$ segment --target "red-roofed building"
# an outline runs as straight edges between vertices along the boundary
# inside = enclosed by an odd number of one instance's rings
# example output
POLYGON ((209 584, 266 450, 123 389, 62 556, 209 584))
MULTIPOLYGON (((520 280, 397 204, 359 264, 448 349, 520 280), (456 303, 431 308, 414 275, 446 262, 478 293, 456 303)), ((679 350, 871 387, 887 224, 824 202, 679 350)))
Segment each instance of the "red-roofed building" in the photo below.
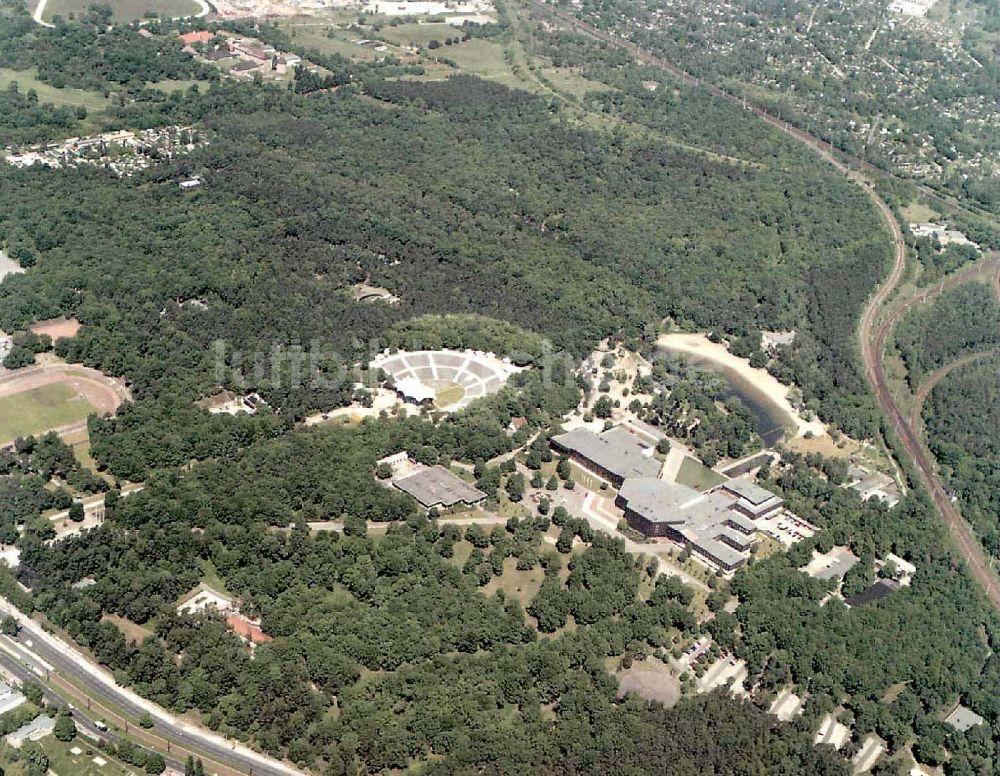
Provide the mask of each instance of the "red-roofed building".
POLYGON ((196 31, 183 34, 179 36, 179 40, 188 45, 191 45, 197 43, 208 43, 215 37, 215 33, 208 31, 196 31))
POLYGON ((226 622, 232 632, 242 639, 255 645, 265 643, 274 639, 270 636, 264 633, 259 626, 241 615, 237 614, 231 614, 226 617, 226 622))

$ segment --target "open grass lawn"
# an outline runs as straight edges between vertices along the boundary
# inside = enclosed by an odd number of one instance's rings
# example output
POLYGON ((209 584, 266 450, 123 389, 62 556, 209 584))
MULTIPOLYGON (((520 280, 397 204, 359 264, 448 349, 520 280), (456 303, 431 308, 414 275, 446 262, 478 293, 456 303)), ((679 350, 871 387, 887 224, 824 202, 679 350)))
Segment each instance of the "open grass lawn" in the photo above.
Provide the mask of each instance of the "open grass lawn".
POLYGON ((517 558, 510 557, 505 559, 503 564, 504 572, 501 577, 494 577, 481 591, 486 595, 491 595, 498 590, 503 590, 506 597, 516 599, 524 608, 532 601, 540 588, 544 577, 544 570, 539 566, 527 571, 516 570, 517 558))
POLYGON ((901 213, 904 219, 908 222, 914 222, 935 221, 941 216, 938 212, 922 201, 915 200, 901 208, 901 213))
POLYGON ((0 89, 6 89, 10 83, 17 81, 20 91, 25 92, 29 89, 33 89, 37 92, 40 102, 44 103, 48 102, 59 106, 68 105, 85 107, 90 111, 101 111, 110 105, 110 100, 99 93, 80 89, 66 88, 59 89, 38 80, 36 69, 23 70, 19 71, 8 68, 0 68, 0 89))
POLYGON ((50 765, 50 772, 62 776, 105 776, 109 774, 116 776, 134 773, 136 769, 128 767, 92 746, 78 736, 74 741, 66 743, 60 742, 53 736, 49 736, 42 740, 42 745, 49 757, 50 765), (106 762, 104 765, 99 765, 93 761, 96 756, 106 762), (77 755, 72 753, 73 748, 81 750, 81 754, 77 755))
MULTIPOLYGON (((39 742, 49 759, 49 773, 58 776, 125 776, 136 773, 137 769, 128 767, 99 750, 83 738, 79 736, 71 742, 63 743, 50 735, 39 742), (101 758, 106 764, 100 766, 93 761, 95 757, 101 758), (73 754, 72 749, 80 750, 80 755, 73 754)), ((6 757, 0 757, 4 771, 9 776, 23 776, 26 772, 21 763, 14 763, 6 757)))
POLYGON ((577 97, 582 97, 592 92, 599 91, 606 91, 610 88, 604 84, 587 79, 570 68, 561 68, 552 67, 543 69, 542 74, 554 87, 557 91, 577 97))
POLYGON ((102 617, 102 621, 110 622, 117 626, 122 632, 127 641, 134 641, 140 645, 148 636, 153 635, 153 631, 132 621, 120 616, 111 614, 106 614, 102 617))
POLYGON ((480 39, 473 39, 466 42, 443 48, 445 56, 455 62, 462 72, 479 76, 513 86, 520 83, 506 62, 502 46, 491 41, 480 39))
POLYGON ((157 89, 166 93, 170 93, 174 91, 182 91, 186 92, 192 86, 197 84, 201 90, 207 90, 210 86, 210 82, 199 80, 180 80, 166 79, 164 80, 149 83, 150 88, 157 89))
MULTIPOLYGON (((103 0, 112 9, 114 22, 128 22, 157 17, 166 19, 197 14, 200 10, 200 6, 192 0, 103 0)), ((57 15, 66 18, 84 13, 92 0, 48 0, 44 15, 49 22, 57 15)))
POLYGON ((0 442, 42 432, 86 419, 95 409, 89 402, 79 396, 69 387, 60 383, 54 383, 0 399, 0 442))
POLYGON ((340 29, 326 21, 309 17, 278 22, 280 26, 289 32, 297 45, 328 55, 342 55, 353 59, 369 61, 389 53, 398 54, 398 50, 390 47, 390 51, 377 53, 371 48, 360 45, 353 41, 366 38, 365 33, 359 30, 340 29))
POLYGON ((379 33, 381 37, 391 41, 421 47, 427 47, 431 40, 436 40, 442 44, 440 49, 436 49, 434 53, 444 56, 450 56, 450 51, 457 47, 444 45, 445 38, 461 37, 462 33, 457 27, 444 23, 433 23, 423 24, 412 23, 393 26, 389 25, 384 26, 379 33))
POLYGON ((439 407, 447 407, 460 401, 465 396, 465 390, 461 385, 445 381, 431 381, 427 384, 435 390, 435 405, 439 407))
POLYGON ((226 587, 215 566, 211 560, 204 560, 202 563, 203 572, 202 582, 209 587, 214 590, 225 595, 231 595, 226 587))
POLYGON ((677 474, 676 482, 701 491, 705 490, 723 482, 726 478, 710 469, 691 457, 685 457, 677 474))

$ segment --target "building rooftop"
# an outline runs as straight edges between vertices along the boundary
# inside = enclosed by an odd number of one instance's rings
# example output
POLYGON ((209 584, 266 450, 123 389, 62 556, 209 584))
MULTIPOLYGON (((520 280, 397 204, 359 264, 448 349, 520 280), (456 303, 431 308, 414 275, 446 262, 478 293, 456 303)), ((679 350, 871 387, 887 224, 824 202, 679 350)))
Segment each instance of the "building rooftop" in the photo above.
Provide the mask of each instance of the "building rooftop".
POLYGON ((824 554, 813 551, 813 559, 805 566, 801 570, 813 577, 820 580, 842 579, 851 568, 861 560, 847 548, 838 546, 832 548, 829 552, 824 554))
POLYGON ((55 723, 54 719, 46 715, 42 715, 37 717, 11 733, 7 737, 8 742, 13 746, 19 748, 24 741, 31 740, 37 740, 48 735, 53 731, 55 723))
POLYGON ((751 543, 751 538, 729 526, 737 521, 751 533, 757 530, 752 522, 733 512, 731 498, 720 492, 704 494, 686 486, 653 478, 630 478, 622 484, 618 495, 627 502, 628 509, 652 523, 667 523, 693 545, 728 565, 738 565, 745 556, 729 544, 719 541, 719 537, 731 537, 740 547, 751 543))
POLYGON ((433 400, 435 397, 435 391, 420 380, 412 377, 404 377, 399 379, 395 383, 395 388, 400 394, 413 401, 418 402, 433 400))
POLYGON ((579 428, 553 437, 554 441, 563 448, 577 453, 593 463, 623 479, 634 478, 655 478, 659 473, 661 466, 660 462, 652 458, 648 448, 623 426, 617 426, 598 435, 585 428, 579 428))
POLYGON ((946 717, 945 722, 961 732, 965 732, 974 727, 981 725, 985 723, 985 719, 981 716, 967 707, 960 704, 946 717))
POLYGON ((740 477, 723 482, 720 487, 725 489, 756 506, 778 497, 774 493, 758 485, 747 478, 740 477))
POLYGON ((460 502, 470 504, 486 499, 487 495, 451 472, 443 466, 439 465, 423 469, 407 476, 393 481, 394 486, 414 497, 419 503, 428 508, 440 505, 450 507, 460 502))
POLYGON ((845 601, 849 606, 854 607, 863 605, 877 601, 888 596, 892 593, 899 589, 899 585, 891 580, 880 580, 870 587, 855 595, 845 599, 845 601))

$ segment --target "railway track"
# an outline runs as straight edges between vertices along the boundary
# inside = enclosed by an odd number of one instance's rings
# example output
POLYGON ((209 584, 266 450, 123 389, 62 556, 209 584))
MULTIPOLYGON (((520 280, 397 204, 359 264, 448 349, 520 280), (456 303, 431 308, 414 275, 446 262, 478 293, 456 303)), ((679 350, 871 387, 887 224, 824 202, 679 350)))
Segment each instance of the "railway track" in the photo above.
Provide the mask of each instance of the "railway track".
MULTIPOLYGON (((528 0, 529 5, 552 18, 558 19, 584 35, 626 50, 640 62, 658 67, 687 85, 705 89, 715 96, 742 107, 806 146, 863 189, 892 236, 894 255, 890 272, 871 297, 862 314, 857 334, 866 378, 934 505, 974 578, 984 590, 993 606, 1000 611, 1000 583, 985 554, 945 489, 930 455, 925 449, 913 427, 896 402, 888 385, 883 362, 885 343, 891 329, 913 300, 896 309, 879 325, 879 320, 885 305, 898 287, 906 269, 906 248, 901 228, 890 207, 878 194, 864 172, 892 175, 850 155, 834 151, 832 145, 821 140, 714 84, 706 82, 629 41, 587 23, 537 0, 528 0)), ((924 187, 916 185, 922 196, 932 199, 951 210, 958 208, 924 187)), ((994 286, 1000 299, 1000 268, 994 276, 994 286)))

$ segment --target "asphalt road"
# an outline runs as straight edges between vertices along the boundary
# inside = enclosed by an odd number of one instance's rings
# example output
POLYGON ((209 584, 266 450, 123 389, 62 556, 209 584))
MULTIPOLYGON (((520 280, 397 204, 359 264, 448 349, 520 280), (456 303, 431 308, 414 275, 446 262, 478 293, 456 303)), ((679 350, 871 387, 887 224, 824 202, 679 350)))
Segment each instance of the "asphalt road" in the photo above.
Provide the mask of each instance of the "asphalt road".
MULTIPOLYGON (((267 764, 265 755, 255 756, 217 741, 214 735, 203 732, 195 726, 172 719, 162 713, 152 715, 156 724, 150 733, 203 757, 207 772, 221 772, 285 776, 302 772, 282 763, 267 764)), ((52 666, 58 674, 67 679, 80 691, 99 705, 103 705, 137 719, 147 712, 147 708, 118 686, 112 687, 94 676, 95 666, 89 670, 52 644, 23 628, 20 634, 14 641, 27 648, 33 655, 52 666)))
MULTIPOLYGON (((103 732, 94 724, 101 719, 99 714, 88 712, 74 706, 71 701, 56 692, 41 679, 44 679, 29 668, 26 659, 16 659, 5 651, 0 650, 0 667, 22 684, 33 681, 37 682, 42 686, 44 701, 51 706, 69 708, 78 730, 84 736, 94 741, 102 739, 117 743, 123 738, 112 729, 103 732)), ((167 766, 183 771, 184 765, 181 761, 166 756, 167 766)))

